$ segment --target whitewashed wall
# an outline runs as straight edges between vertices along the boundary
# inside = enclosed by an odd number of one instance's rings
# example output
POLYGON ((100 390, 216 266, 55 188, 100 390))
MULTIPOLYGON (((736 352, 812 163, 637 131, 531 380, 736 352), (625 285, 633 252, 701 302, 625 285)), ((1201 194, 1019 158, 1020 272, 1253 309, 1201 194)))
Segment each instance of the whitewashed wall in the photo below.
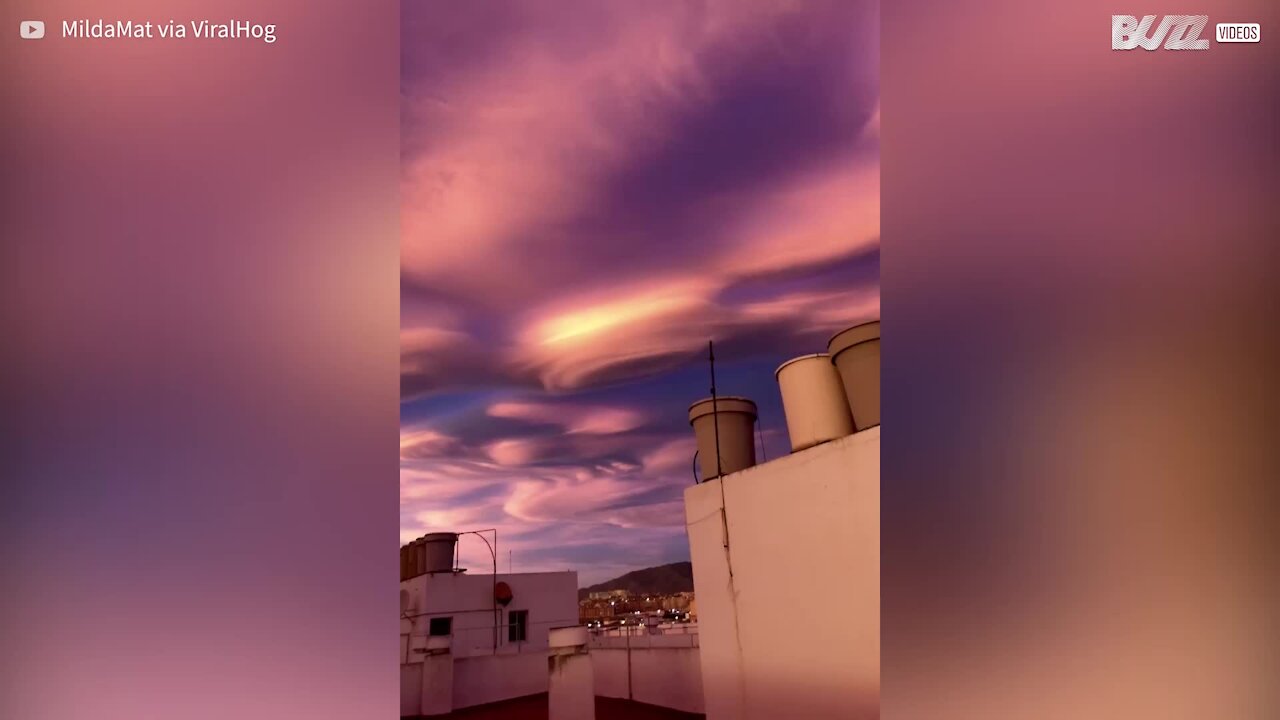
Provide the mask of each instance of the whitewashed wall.
POLYGON ((513 655, 477 656, 455 659, 454 668, 453 707, 457 709, 535 694, 548 692, 547 655, 545 651, 513 655))
POLYGON ((685 490, 686 517, 698 610, 702 679, 708 720, 770 720, 781 717, 864 719, 879 718, 880 603, 880 427, 876 427, 685 490), (796 626, 817 619, 821 625, 797 632, 796 626))
POLYGON ((630 694, 628 679, 628 658, 625 650, 603 650, 593 647, 591 655, 594 671, 594 679, 595 695, 605 697, 628 699, 630 694))
POLYGON ((422 663, 400 664, 400 717, 421 715, 422 701, 422 663))
POLYGON ((704 713, 704 707, 699 656, 699 649, 695 647, 592 647, 591 654, 594 671, 595 694, 599 696, 626 699, 692 713, 704 713))

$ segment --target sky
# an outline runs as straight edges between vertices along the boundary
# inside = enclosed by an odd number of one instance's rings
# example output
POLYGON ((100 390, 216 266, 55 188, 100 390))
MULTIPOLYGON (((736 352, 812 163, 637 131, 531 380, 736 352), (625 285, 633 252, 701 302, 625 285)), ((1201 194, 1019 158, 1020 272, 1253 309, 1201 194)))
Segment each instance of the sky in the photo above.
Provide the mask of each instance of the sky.
MULTIPOLYGON (((648 566, 689 559, 681 497, 694 482, 688 405, 708 395, 707 341, 716 341, 718 393, 751 397, 759 404, 765 457, 789 451, 773 369, 790 357, 823 350, 836 330, 879 316, 879 3, 858 1, 529 2, 402 3, 402 148, 400 534, 402 543, 428 532, 498 528, 500 571, 576 570, 583 586, 648 566)), ((486 573, 491 557, 479 538, 461 539, 462 566, 486 573)))

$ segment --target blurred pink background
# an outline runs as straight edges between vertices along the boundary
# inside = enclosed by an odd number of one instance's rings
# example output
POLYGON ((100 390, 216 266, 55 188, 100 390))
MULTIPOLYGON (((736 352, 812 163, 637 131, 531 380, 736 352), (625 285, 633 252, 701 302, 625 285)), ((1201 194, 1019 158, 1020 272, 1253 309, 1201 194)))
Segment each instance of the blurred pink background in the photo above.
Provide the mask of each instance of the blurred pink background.
POLYGON ((0 514, 4 646, 0 653, 0 716, 8 718, 391 718, 396 711, 394 552, 397 533, 398 180, 397 3, 219 2, 8 3, 0 36, 5 188, 0 267, 5 478, 0 514), (278 42, 74 41, 59 38, 61 17, 169 20, 234 18, 278 24, 278 42), (44 18, 49 34, 40 41, 20 41, 13 25, 44 18))
POLYGON ((1084 2, 885 2, 882 32, 882 189, 885 449, 882 504, 884 718, 1267 718, 1280 716, 1273 681, 1280 676, 1276 515, 1277 288, 1280 180, 1276 128, 1280 126, 1279 5, 1262 2, 1134 5, 1084 2), (1218 45, 1202 52, 1113 52, 1109 40, 1110 14, 1204 13, 1216 22, 1259 22, 1263 40, 1257 45, 1218 45))

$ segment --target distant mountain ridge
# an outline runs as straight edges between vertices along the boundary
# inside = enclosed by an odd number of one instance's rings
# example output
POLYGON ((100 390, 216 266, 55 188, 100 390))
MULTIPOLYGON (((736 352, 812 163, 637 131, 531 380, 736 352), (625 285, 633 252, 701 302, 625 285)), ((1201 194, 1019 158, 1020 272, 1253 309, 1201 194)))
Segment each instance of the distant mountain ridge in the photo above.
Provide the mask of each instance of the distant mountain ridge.
POLYGON ((586 598, 590 592, 617 590, 626 590, 634 594, 668 594, 693 591, 692 568, 691 562, 685 561, 633 571, 613 579, 594 585, 579 590, 579 599, 586 598))

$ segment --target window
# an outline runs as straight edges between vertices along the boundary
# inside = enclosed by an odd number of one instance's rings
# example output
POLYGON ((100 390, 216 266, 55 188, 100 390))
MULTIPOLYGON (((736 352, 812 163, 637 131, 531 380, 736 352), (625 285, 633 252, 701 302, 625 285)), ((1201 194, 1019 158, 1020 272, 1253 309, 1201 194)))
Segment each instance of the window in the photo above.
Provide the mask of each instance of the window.
POLYGON ((527 640, 528 610, 509 611, 508 618, 509 622, 508 627, 508 642, 523 642, 527 640))
POLYGON ((436 617, 430 619, 429 626, 429 636, 451 636, 452 617, 436 617))

